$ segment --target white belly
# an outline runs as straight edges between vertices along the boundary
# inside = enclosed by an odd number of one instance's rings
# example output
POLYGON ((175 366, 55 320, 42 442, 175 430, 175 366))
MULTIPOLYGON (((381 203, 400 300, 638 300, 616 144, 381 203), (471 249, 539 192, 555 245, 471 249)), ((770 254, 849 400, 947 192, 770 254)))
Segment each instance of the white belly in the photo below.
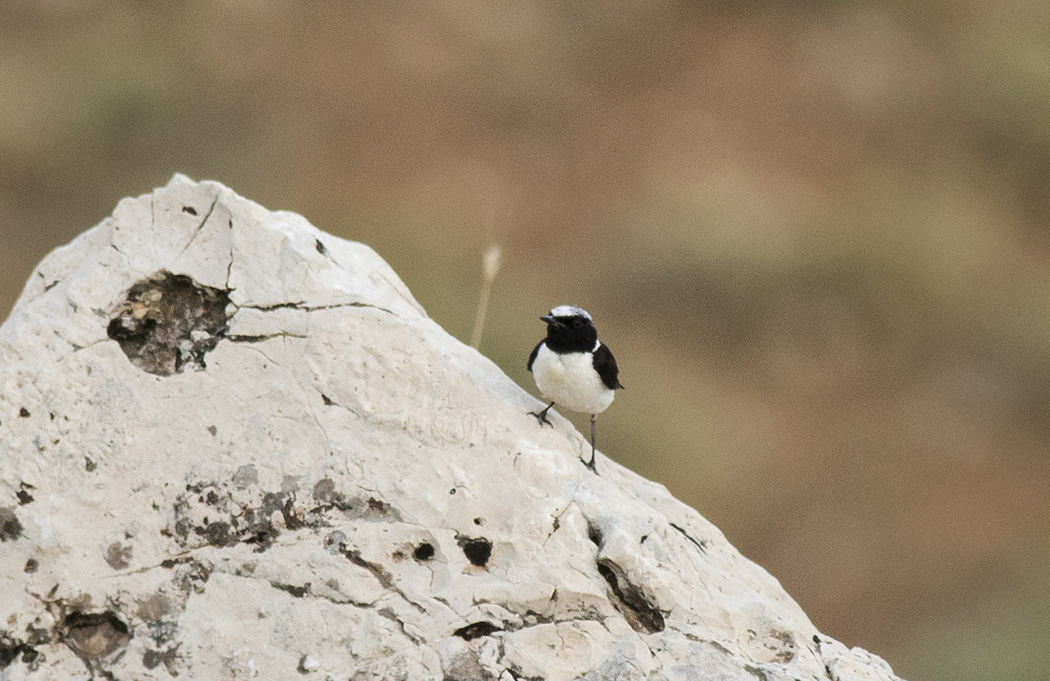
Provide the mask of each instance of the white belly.
POLYGON ((593 354, 584 352, 564 354, 555 353, 543 345, 539 350, 532 366, 532 370, 537 386, 545 397, 556 403, 556 407, 561 407, 588 414, 598 414, 604 411, 613 401, 615 393, 604 384, 593 368, 593 354))

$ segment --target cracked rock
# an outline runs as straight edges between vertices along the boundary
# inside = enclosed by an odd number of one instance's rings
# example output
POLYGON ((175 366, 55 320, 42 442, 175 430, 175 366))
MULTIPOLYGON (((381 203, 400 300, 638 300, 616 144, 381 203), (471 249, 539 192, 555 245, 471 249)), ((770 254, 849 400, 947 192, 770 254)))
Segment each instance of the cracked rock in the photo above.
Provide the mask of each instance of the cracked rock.
POLYGON ((296 214, 268 211, 218 184, 175 176, 165 188, 120 202, 112 216, 48 256, 35 270, 0 336, 0 679, 434 679, 690 679, 890 681, 896 677, 882 659, 821 635, 773 577, 740 555, 713 525, 653 484, 606 460, 596 476, 582 464, 588 441, 566 423, 541 429, 525 414, 542 406, 481 355, 449 336, 425 314, 393 271, 369 248, 322 233, 296 214))

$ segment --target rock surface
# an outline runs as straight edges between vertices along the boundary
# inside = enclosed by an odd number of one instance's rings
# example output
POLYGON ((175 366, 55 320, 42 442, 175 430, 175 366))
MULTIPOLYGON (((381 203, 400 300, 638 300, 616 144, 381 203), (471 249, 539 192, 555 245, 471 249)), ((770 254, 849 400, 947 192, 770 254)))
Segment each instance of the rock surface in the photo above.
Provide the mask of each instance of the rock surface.
POLYGON ((894 680, 882 659, 822 636, 771 575, 739 555, 716 528, 654 484, 599 456, 597 476, 583 466, 587 440, 557 416, 554 428, 541 428, 525 413, 542 405, 486 359, 449 336, 426 315, 394 272, 369 248, 322 233, 296 214, 268 211, 218 184, 176 176, 166 188, 119 203, 114 215, 42 261, 0 333, 0 679, 289 679, 598 679, 894 680))

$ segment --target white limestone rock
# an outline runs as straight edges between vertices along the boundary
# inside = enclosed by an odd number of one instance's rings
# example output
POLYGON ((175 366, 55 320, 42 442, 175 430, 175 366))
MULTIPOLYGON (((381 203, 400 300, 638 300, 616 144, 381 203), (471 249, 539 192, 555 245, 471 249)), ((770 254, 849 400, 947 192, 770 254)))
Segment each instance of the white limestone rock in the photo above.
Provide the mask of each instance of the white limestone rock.
POLYGON ((592 679, 886 680, 896 678, 882 660, 822 636, 771 575, 739 555, 716 528, 661 488, 600 457, 597 476, 583 466, 588 443, 563 419, 544 429, 525 413, 542 406, 484 357, 452 338, 428 318, 393 271, 369 248, 322 233, 296 214, 268 211, 216 183, 175 176, 168 186, 119 204, 113 216, 44 259, 0 332, 0 679, 291 679, 592 679))

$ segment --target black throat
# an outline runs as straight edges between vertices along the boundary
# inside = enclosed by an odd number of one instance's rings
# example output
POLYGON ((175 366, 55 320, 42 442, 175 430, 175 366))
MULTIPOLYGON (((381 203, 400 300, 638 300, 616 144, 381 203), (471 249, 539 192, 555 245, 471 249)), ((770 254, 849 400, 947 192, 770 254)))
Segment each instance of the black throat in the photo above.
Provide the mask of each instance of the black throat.
POLYGON ((561 354, 575 352, 588 352, 593 351, 597 342, 597 332, 593 325, 588 323, 580 326, 556 324, 549 324, 547 330, 546 345, 553 351, 561 354))

